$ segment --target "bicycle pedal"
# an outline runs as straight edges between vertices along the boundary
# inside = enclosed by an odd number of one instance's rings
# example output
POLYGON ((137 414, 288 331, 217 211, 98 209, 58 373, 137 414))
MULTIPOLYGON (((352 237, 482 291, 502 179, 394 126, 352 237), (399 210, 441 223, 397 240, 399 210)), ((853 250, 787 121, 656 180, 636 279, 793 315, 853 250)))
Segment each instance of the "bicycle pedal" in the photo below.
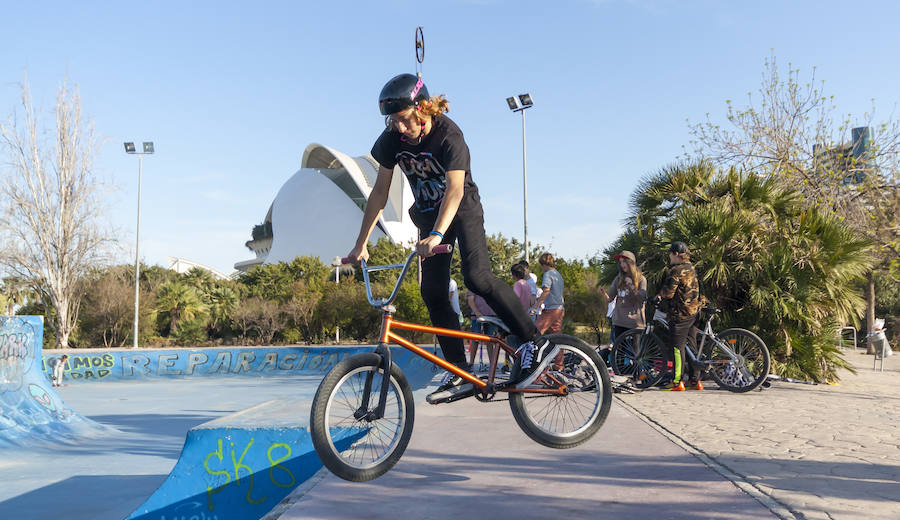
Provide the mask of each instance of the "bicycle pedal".
POLYGON ((454 402, 473 396, 475 393, 474 385, 468 384, 469 388, 465 389, 459 389, 459 387, 454 387, 459 390, 455 392, 448 390, 440 393, 440 395, 431 394, 426 397, 426 403, 434 405, 454 402))

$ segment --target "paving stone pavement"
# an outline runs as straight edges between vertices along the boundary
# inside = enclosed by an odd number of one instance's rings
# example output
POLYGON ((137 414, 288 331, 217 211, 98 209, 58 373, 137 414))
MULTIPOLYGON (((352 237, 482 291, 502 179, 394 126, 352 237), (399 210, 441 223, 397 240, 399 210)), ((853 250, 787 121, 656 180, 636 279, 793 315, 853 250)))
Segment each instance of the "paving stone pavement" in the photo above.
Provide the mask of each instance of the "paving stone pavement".
POLYGON ((738 394, 716 389, 715 383, 709 382, 705 391, 675 393, 651 390, 634 394, 618 394, 619 399, 639 415, 721 466, 786 508, 784 517, 804 519, 900 519, 900 354, 887 358, 883 372, 872 370, 873 356, 847 352, 846 357, 859 373, 844 372, 838 385, 808 385, 774 382, 769 389, 738 394))

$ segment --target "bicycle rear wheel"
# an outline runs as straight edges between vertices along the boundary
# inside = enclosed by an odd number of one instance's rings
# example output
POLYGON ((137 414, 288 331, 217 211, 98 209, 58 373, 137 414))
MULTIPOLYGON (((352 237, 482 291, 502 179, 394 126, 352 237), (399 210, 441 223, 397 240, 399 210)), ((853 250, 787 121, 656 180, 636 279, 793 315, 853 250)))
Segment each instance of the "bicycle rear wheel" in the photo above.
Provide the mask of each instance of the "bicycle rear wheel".
MULTIPOLYGON (((528 436, 540 444, 554 448, 570 448, 584 443, 598 431, 608 415, 611 404, 612 392, 607 368, 595 350, 579 339, 561 334, 547 336, 562 352, 544 373, 528 388, 556 389, 563 383, 567 389, 565 395, 548 395, 521 393, 510 393, 510 408, 517 423, 528 436)), ((514 373, 518 373, 518 364, 514 369, 514 373)))
POLYGON ((623 376, 629 376, 633 378, 635 386, 639 388, 648 388, 658 383, 664 374, 666 365, 662 341, 654 334, 646 334, 643 329, 632 329, 616 338, 611 355, 611 362, 614 373, 623 376))
POLYGON ((374 479, 388 471, 400 459, 408 444, 413 429, 414 409, 412 394, 406 378, 396 365, 392 365, 384 415, 380 420, 366 417, 367 412, 374 411, 378 403, 384 372, 380 367, 381 357, 373 352, 353 356, 339 363, 328 373, 320 384, 312 404, 310 424, 311 437, 316 451, 324 465, 334 474, 348 481, 365 481, 374 479), (366 379, 372 375, 370 400, 365 406, 362 401, 366 379))
POLYGON ((713 362, 710 367, 710 374, 717 384, 721 387, 732 392, 742 393, 755 389, 765 381, 769 373, 771 361, 769 352, 763 340, 753 333, 744 329, 735 328, 722 331, 716 335, 716 339, 724 344, 727 349, 714 342, 710 358, 713 362))

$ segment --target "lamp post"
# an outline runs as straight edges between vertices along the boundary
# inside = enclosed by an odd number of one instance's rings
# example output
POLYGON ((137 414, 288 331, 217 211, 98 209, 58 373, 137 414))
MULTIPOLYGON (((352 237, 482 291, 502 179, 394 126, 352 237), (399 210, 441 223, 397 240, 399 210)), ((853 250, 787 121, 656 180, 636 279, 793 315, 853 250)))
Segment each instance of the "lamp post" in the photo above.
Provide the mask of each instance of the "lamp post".
POLYGON ((523 167, 523 205, 524 227, 524 238, 525 260, 529 262, 528 228, 527 203, 527 163, 526 144, 525 121, 525 110, 533 106, 533 101, 530 94, 526 93, 513 97, 506 98, 509 109, 513 112, 520 112, 522 116, 522 135, 523 167))
POLYGON ((135 259, 135 285, 134 308, 134 319, 133 348, 138 348, 139 318, 139 241, 141 206, 142 165, 143 155, 149 155, 154 153, 154 146, 153 142, 142 142, 142 152, 137 152, 134 142, 125 142, 124 145, 126 153, 137 155, 139 159, 138 192, 137 205, 137 221, 136 236, 135 259))
MULTIPOLYGON (((335 280, 336 284, 339 284, 339 270, 342 265, 342 261, 341 257, 337 256, 333 259, 332 265, 335 269, 335 280)), ((336 345, 340 342, 340 332, 339 325, 336 325, 335 338, 336 345)))

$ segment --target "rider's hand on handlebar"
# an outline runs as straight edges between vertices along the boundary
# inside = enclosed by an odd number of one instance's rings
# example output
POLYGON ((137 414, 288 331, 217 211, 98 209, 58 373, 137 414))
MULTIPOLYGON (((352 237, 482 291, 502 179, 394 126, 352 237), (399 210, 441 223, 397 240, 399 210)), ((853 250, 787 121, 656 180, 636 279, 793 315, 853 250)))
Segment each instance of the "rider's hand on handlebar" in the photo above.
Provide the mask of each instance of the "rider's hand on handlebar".
POLYGON ((416 245, 416 252, 420 257, 426 258, 434 255, 432 250, 441 243, 441 238, 436 235, 430 235, 419 241, 416 245))
POLYGON ((369 257, 369 254, 367 250, 367 244, 364 243, 362 246, 355 246, 346 257, 354 263, 359 263, 360 259, 368 261, 369 257))
POLYGON ((660 295, 656 295, 652 300, 652 302, 653 304, 658 306, 661 303, 662 299, 660 295))

